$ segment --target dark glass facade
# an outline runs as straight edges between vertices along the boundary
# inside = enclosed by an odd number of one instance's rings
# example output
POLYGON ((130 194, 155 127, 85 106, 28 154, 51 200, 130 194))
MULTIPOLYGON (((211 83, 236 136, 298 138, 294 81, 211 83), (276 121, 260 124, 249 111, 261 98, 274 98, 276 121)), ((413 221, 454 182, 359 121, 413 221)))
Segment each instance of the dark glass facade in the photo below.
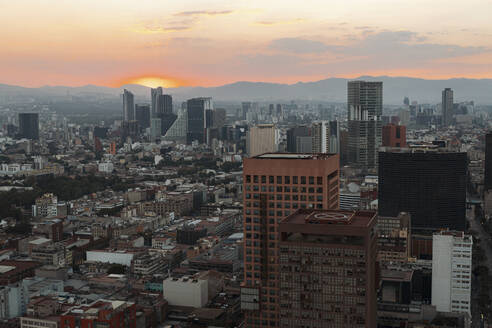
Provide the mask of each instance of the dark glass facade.
POLYGON ((25 138, 35 140, 39 139, 39 113, 19 113, 19 138, 25 138))
POLYGON ((484 183, 484 190, 491 190, 492 188, 492 133, 487 133, 485 139, 485 162, 484 183))
POLYGON ((465 231, 467 157, 466 153, 449 152, 434 150, 430 151, 405 149, 392 151, 388 150, 379 152, 379 216, 396 216, 401 212, 410 212, 412 219, 412 229, 423 230, 438 230, 444 228, 461 231, 465 231))

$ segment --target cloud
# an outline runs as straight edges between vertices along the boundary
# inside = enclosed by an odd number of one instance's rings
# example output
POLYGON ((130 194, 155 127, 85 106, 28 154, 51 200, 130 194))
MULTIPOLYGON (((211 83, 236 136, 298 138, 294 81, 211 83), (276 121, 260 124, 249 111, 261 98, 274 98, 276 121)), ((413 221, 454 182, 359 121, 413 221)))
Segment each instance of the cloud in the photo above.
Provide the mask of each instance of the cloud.
POLYGON ((483 47, 462 46, 449 44, 439 44, 429 42, 427 38, 410 31, 383 31, 375 33, 365 33, 361 36, 349 35, 345 36, 346 45, 331 45, 323 42, 301 38, 287 38, 275 39, 269 44, 269 48, 283 53, 300 54, 309 54, 329 52, 334 54, 365 58, 372 63, 376 63, 388 65, 392 62, 404 65, 429 61, 442 58, 448 58, 471 55, 485 52, 487 49, 483 47))
POLYGON ((211 16, 226 15, 231 14, 235 11, 230 10, 218 11, 208 11, 202 10, 200 11, 187 11, 176 13, 175 16, 211 16))
POLYGON ((138 30, 139 32, 144 33, 165 33, 172 32, 183 31, 191 29, 191 26, 180 25, 177 26, 147 26, 143 28, 138 30))
POLYGON ((272 41, 269 45, 269 48, 280 51, 284 52, 295 53, 317 53, 324 52, 330 49, 330 47, 322 42, 305 39, 299 38, 281 38, 272 41))
POLYGON ((295 18, 297 19, 285 20, 276 20, 278 21, 272 20, 267 20, 259 21, 255 22, 255 25, 264 26, 286 25, 287 25, 300 23, 305 21, 305 19, 301 18, 295 18))
POLYGON ((164 33, 184 31, 192 29, 194 25, 199 22, 201 16, 212 16, 225 15, 233 13, 233 11, 228 10, 224 11, 190 11, 180 12, 173 15, 176 16, 176 19, 163 23, 162 21, 151 21, 143 22, 141 27, 137 28, 137 32, 142 33, 164 33))

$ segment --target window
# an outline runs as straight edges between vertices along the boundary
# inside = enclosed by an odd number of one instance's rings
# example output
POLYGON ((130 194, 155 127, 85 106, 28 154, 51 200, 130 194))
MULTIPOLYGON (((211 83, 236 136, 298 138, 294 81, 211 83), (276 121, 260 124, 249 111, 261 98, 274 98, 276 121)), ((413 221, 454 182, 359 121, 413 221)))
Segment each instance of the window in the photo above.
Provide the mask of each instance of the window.
POLYGON ((254 175, 253 180, 254 183, 258 183, 258 176, 256 175, 254 175))
POLYGON ((320 176, 318 176, 317 179, 317 183, 318 185, 322 185, 323 183, 323 178, 320 176))
POLYGON ((286 184, 290 184, 290 176, 285 176, 284 179, 284 183, 286 184))
POLYGON ((277 184, 282 184, 282 176, 277 176, 277 184))
POLYGON ((298 184, 298 177, 297 176, 293 176, 293 184, 298 184))
POLYGON ((306 176, 301 176, 301 184, 306 184, 306 176))
POLYGON ((266 176, 261 176, 261 183, 266 183, 266 176))
POLYGON ((309 179, 309 184, 314 184, 314 177, 313 176, 309 176, 308 181, 309 179))
POLYGON ((251 183, 251 175, 246 175, 246 181, 247 183, 251 183))

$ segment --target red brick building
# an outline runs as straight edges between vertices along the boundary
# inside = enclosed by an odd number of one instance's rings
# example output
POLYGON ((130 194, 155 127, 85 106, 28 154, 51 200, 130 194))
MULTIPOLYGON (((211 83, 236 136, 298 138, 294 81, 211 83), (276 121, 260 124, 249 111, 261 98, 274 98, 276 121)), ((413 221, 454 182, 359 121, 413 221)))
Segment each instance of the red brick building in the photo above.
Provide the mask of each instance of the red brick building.
POLYGON ((243 179, 244 208, 243 212, 244 228, 244 281, 242 289, 242 309, 245 314, 247 327, 280 327, 279 311, 278 222, 298 209, 337 209, 339 205, 339 156, 327 154, 292 154, 268 153, 244 160, 243 179))
POLYGON ((72 308, 60 317, 60 328, 91 328, 95 327, 120 328, 136 328, 136 304, 122 301, 98 300, 91 304, 72 308))
POLYGON ((41 266, 41 264, 37 262, 31 261, 24 261, 6 260, 0 262, 0 286, 2 286, 10 284, 15 283, 29 277, 33 277, 35 274, 35 269, 41 266))
POLYGON ((308 210, 301 209, 280 222, 278 228, 281 235, 279 245, 280 295, 280 327, 331 327, 335 328, 362 327, 376 327, 376 278, 377 236, 375 230, 376 220, 376 211, 308 210))
POLYGON ((406 126, 402 125, 389 124, 382 127, 382 146, 387 147, 397 147, 406 148, 406 126))

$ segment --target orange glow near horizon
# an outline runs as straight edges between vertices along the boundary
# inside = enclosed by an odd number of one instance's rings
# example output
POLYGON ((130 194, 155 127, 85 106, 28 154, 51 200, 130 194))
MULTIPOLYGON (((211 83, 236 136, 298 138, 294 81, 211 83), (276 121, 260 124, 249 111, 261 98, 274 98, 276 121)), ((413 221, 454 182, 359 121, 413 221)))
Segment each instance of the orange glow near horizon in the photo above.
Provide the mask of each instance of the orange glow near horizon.
POLYGON ((136 84, 145 86, 153 88, 159 87, 170 88, 174 88, 183 86, 187 86, 186 81, 180 79, 168 77, 150 76, 141 76, 137 77, 133 77, 124 79, 119 81, 113 85, 119 87, 123 85, 130 84, 136 84))
POLYGON ((33 87, 48 85, 79 86, 93 84, 115 87, 130 83, 153 87, 218 86, 239 81, 256 81, 287 84, 320 80, 332 77, 354 78, 361 76, 403 76, 427 79, 470 78, 492 78, 491 1, 475 0, 465 2, 456 0, 417 1, 418 5, 409 1, 395 0, 388 6, 389 0, 331 0, 312 0, 305 6, 294 0, 245 1, 149 0, 99 1, 25 0, 21 1, 0 1, 0 29, 4 31, 0 48, 0 83, 33 87), (460 20, 455 17, 474 17, 467 20, 460 20))

